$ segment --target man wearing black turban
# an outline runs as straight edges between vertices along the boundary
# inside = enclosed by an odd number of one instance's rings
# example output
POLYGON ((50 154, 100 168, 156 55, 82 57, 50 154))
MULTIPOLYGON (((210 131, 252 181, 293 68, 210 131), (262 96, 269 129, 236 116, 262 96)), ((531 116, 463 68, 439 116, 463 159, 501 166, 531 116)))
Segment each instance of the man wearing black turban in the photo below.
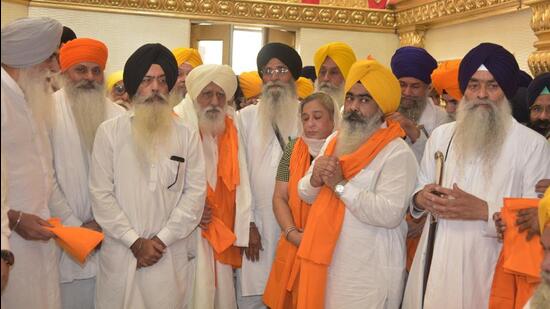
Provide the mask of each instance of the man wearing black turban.
POLYGON ((299 120, 299 102, 297 98, 295 81, 300 77, 302 66, 301 58, 292 47, 279 43, 269 43, 262 48, 257 57, 258 72, 263 82, 262 92, 258 104, 245 107, 239 111, 239 118, 244 148, 247 154, 250 177, 250 184, 254 188, 253 195, 252 214, 250 228, 249 246, 244 250, 245 256, 242 262, 242 267, 238 274, 238 308, 260 308, 264 307, 261 297, 264 291, 275 253, 277 241, 280 235, 280 229, 272 210, 272 200, 278 163, 289 140, 297 136, 299 120), (261 222, 258 226, 253 222, 261 222))
POLYGON ((169 91, 174 86, 177 76, 177 66, 175 58, 169 50, 160 44, 148 44, 139 48, 126 62, 123 75, 124 82, 132 101, 134 111, 103 123, 97 130, 90 167, 90 190, 95 218, 106 233, 99 259, 96 289, 96 308, 185 308, 189 306, 189 297, 193 284, 193 268, 189 264, 186 252, 194 238, 189 236, 199 223, 203 209, 206 184, 204 159, 198 133, 178 120, 174 114, 168 100, 169 91))
POLYGON ((547 138, 550 138, 550 73, 543 73, 535 78, 530 84, 527 90, 527 102, 529 106, 530 113, 529 114, 529 127, 541 134, 547 138))
MULTIPOLYGON (((496 234, 494 216, 503 206, 503 197, 536 197, 535 188, 538 180, 550 177, 550 144, 541 136, 513 119, 508 99, 514 96, 519 70, 518 65, 512 54, 497 44, 483 43, 473 49, 462 59, 459 69, 459 84, 464 96, 458 108, 456 122, 445 124, 434 130, 426 145, 425 155, 421 163, 416 193, 412 197, 413 208, 412 215, 416 217, 426 213, 437 217, 438 223, 435 233, 435 245, 426 283, 424 280, 427 250, 426 242, 429 229, 424 229, 409 275, 403 302, 403 308, 443 308, 452 303, 454 308, 498 308, 498 300, 509 298, 509 289, 493 289, 493 278, 503 278, 503 268, 496 267, 501 247, 496 234), (444 155, 444 171, 441 185, 436 185, 436 165, 433 158, 436 151, 444 155)), ((522 220, 530 219, 525 215, 522 220)))

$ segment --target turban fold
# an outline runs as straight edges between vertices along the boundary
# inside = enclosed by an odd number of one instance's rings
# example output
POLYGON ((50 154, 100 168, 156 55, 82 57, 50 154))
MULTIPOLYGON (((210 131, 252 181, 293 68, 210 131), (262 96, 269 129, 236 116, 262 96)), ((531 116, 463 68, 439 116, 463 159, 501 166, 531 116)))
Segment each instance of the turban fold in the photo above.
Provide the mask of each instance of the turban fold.
POLYGON ((300 76, 302 68, 302 61, 300 56, 295 49, 287 45, 280 43, 267 43, 259 52, 257 58, 257 66, 260 77, 262 77, 262 70, 267 64, 271 59, 275 58, 279 60, 287 66, 296 81, 300 76))
POLYGON ((317 76, 315 72, 315 67, 313 66, 304 66, 302 69, 301 76, 308 78, 314 82, 317 78, 317 76))
POLYGON ((192 100, 196 100, 202 90, 212 82, 222 88, 228 101, 232 97, 233 97, 237 88, 237 78, 233 70, 228 65, 207 64, 201 65, 192 70, 186 79, 186 85, 190 96, 192 100))
POLYGON ((422 81, 427 84, 431 84, 431 75, 433 70, 437 68, 437 62, 425 49, 411 46, 406 46, 398 49, 392 57, 391 60, 391 69, 397 78, 408 77, 412 77, 422 81))
POLYGON ((549 91, 550 89, 550 72, 548 73, 544 73, 536 77, 530 84, 527 91, 527 102, 529 106, 532 106, 538 97, 542 94, 543 90, 549 91))
POLYGON ((544 196, 540 202, 538 211, 539 225, 542 234, 544 230, 546 225, 550 223, 550 187, 546 189, 544 196))
POLYGON ((67 43, 68 41, 76 39, 77 37, 74 31, 70 28, 66 26, 63 26, 63 29, 61 39, 61 44, 67 43))
POLYGON ((303 77, 299 77, 297 81, 296 82, 296 86, 298 98, 305 98, 313 93, 314 89, 314 87, 313 83, 310 79, 303 77))
POLYGON ((24 18, 13 21, 1 30, 1 63, 2 63, 14 68, 24 68, 33 66, 41 63, 48 59, 57 49, 60 43, 63 27, 58 21, 47 17, 39 18, 24 18))
POLYGON ((124 71, 120 70, 110 74, 106 80, 106 87, 108 92, 110 92, 116 83, 123 80, 123 72, 124 71))
POLYGON ((462 60, 459 69, 459 82, 461 91, 464 93, 471 77, 477 72, 481 65, 484 65, 493 76, 508 99, 511 100, 516 92, 518 87, 519 67, 516 60, 512 54, 500 45, 489 43, 482 43, 469 51, 462 60))
POLYGON ((519 71, 518 83, 518 87, 523 87, 527 88, 533 79, 528 73, 522 70, 519 71))
POLYGON ((79 38, 70 41, 63 45, 60 51, 59 57, 61 72, 65 71, 74 65, 84 62, 89 62, 98 64, 103 71, 106 65, 108 54, 108 50, 104 43, 94 39, 86 38, 79 38))
POLYGON ((245 98, 249 99, 260 95, 262 90, 262 80, 259 75, 257 71, 252 71, 250 72, 244 72, 239 75, 239 84, 245 98))
POLYGON ((462 97, 462 93, 460 90, 458 80, 458 71, 460 63, 460 60, 449 60, 441 63, 438 68, 434 70, 431 76, 433 86, 440 95, 442 95, 444 90, 448 94, 455 99, 459 101, 462 97))
POLYGON ((314 56, 315 72, 318 77, 321 66, 327 57, 330 57, 336 64, 345 79, 346 78, 350 68, 353 63, 356 62, 356 57, 353 51, 350 46, 344 43, 340 42, 334 42, 321 46, 316 52, 314 56))
POLYGON ((169 91, 173 88, 178 76, 178 68, 176 60, 172 53, 164 46, 158 43, 149 43, 151 44, 146 44, 137 49, 129 58, 124 66, 123 81, 128 94, 131 98, 134 96, 145 75, 153 64, 157 64, 161 66, 164 72, 169 91))
POLYGON ((398 109, 401 98, 401 92, 399 82, 389 69, 385 67, 375 60, 360 60, 353 64, 346 79, 345 86, 345 90, 346 94, 358 81, 362 84, 373 98, 385 115, 395 112, 398 109))
POLYGON ((176 48, 172 50, 172 52, 176 59, 178 67, 184 63, 186 62, 188 63, 194 68, 202 64, 203 64, 202 59, 197 49, 189 48, 176 48))

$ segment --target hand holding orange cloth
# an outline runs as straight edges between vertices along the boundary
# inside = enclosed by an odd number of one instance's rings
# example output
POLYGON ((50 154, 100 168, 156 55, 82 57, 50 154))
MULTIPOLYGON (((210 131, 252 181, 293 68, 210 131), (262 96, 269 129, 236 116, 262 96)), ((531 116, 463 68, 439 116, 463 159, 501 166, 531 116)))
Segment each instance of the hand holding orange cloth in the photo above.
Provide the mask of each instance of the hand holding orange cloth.
POLYGON ((58 245, 62 248, 80 263, 83 264, 88 256, 103 239, 104 237, 103 233, 80 227, 68 226, 62 226, 60 218, 51 218, 47 221, 54 227, 45 227, 57 236, 56 241, 58 245))

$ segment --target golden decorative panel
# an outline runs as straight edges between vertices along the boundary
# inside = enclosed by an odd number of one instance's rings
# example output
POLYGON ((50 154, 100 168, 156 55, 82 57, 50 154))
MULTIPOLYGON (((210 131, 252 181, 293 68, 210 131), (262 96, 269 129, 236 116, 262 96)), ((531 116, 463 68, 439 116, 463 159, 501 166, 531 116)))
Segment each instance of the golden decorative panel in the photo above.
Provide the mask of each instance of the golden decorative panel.
POLYGON ((546 0, 530 1, 526 3, 532 8, 531 28, 537 37, 537 41, 533 44, 537 50, 530 55, 528 59, 528 64, 530 69, 534 76, 547 72, 550 72, 550 1, 546 0))

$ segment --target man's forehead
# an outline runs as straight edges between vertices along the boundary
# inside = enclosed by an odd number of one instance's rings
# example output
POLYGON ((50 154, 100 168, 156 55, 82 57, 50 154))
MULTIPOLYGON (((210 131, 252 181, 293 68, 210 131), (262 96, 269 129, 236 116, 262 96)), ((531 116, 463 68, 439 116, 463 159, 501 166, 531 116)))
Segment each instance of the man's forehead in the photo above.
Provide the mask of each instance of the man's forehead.
POLYGON ((402 77, 398 79, 401 84, 414 85, 425 85, 425 83, 421 80, 414 77, 402 77))
POLYGON ((485 70, 479 70, 475 72, 470 79, 470 80, 481 81, 495 81, 495 79, 494 77, 489 71, 485 70))
POLYGON ((92 62, 81 62, 73 65, 72 68, 81 67, 85 66, 83 67, 91 68, 100 67, 100 65, 96 63, 92 62))
POLYGON ((277 58, 271 58, 267 64, 266 63, 266 67, 275 67, 282 66, 286 67, 286 64, 285 64, 280 60, 277 58))
POLYGON ((357 82, 352 86, 348 92, 349 93, 356 95, 370 95, 366 88, 364 86, 361 82, 357 82))
POLYGON ((211 82, 203 88, 201 92, 215 91, 222 92, 225 96, 225 92, 223 88, 214 82, 213 81, 211 82))
POLYGON ((332 68, 336 67, 339 71, 339 69, 337 65, 334 61, 330 56, 327 56, 323 62, 321 66, 322 67, 328 68, 332 68))

